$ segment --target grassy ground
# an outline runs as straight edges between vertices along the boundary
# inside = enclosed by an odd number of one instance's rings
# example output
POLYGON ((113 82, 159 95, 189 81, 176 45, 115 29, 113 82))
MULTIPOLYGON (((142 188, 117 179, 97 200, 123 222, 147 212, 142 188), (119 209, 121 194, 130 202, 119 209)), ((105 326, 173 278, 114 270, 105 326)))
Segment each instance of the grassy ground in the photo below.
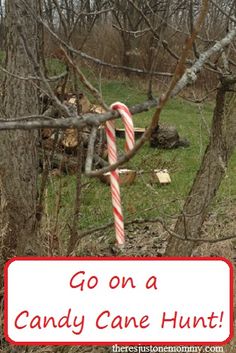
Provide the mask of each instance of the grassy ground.
MULTIPOLYGON (((138 171, 143 170, 144 174, 138 175, 133 185, 127 186, 122 186, 122 197, 125 219, 154 217, 165 214, 172 215, 178 213, 190 188, 201 161, 208 139, 214 104, 209 102, 203 106, 190 103, 178 98, 169 102, 162 115, 161 122, 176 125, 180 135, 188 138, 191 144, 189 148, 181 148, 173 150, 163 150, 151 149, 147 143, 127 166, 138 171), (151 172, 154 168, 167 168, 171 175, 172 183, 167 186, 161 186, 152 183, 151 172)), ((102 183, 97 179, 88 179, 83 176, 83 183, 89 183, 82 193, 82 203, 80 223, 79 228, 84 229, 105 224, 112 220, 112 214, 110 188, 102 183)), ((146 100, 144 89, 133 84, 127 81, 103 81, 102 90, 105 99, 109 104, 118 100, 130 105, 146 100)), ((234 156, 227 174, 213 207, 224 209, 226 203, 230 203, 236 197, 236 188, 234 184, 236 167, 236 156, 234 156)), ((75 177, 63 177, 62 200, 60 213, 63 224, 71 219, 76 185, 75 177)), ((144 127, 149 124, 153 111, 140 114, 134 117, 135 126, 144 127)), ((50 187, 50 195, 55 195, 58 188, 58 182, 53 182, 50 187)), ((124 140, 118 140, 119 148, 123 148, 124 140)))

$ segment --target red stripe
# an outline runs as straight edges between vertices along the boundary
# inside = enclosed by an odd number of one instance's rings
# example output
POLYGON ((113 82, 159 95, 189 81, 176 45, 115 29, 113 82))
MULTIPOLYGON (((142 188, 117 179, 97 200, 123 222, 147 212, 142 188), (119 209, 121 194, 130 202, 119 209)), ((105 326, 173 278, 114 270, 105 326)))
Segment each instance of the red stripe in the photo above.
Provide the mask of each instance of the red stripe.
POLYGON ((108 149, 108 154, 109 160, 111 157, 111 161, 112 163, 111 164, 115 163, 117 160, 117 155, 116 151, 112 150, 113 149, 108 149))
POLYGON ((115 186, 113 182, 112 186, 112 190, 115 190, 119 196, 120 194, 119 186, 118 184, 116 188, 116 184, 115 186))
POLYGON ((119 196, 116 196, 118 195, 113 192, 115 191, 112 191, 112 199, 114 202, 115 200, 117 204, 120 205, 120 200, 119 196))
POLYGON ((106 126, 110 128, 114 128, 114 120, 109 120, 106 122, 106 126))
POLYGON ((130 139, 133 144, 134 144, 134 131, 127 125, 125 125, 125 130, 126 136, 127 134, 129 139, 130 139))
POLYGON ((116 145, 115 144, 113 145, 114 144, 109 144, 108 147, 108 151, 114 151, 112 152, 116 154, 117 148, 116 150, 116 145))
POLYGON ((120 198, 120 194, 118 190, 116 190, 116 189, 113 185, 112 188, 112 196, 114 196, 115 197, 118 204, 120 204, 121 199, 120 198))
POLYGON ((116 197, 113 193, 112 198, 112 203, 113 207, 116 207, 116 204, 119 204, 119 199, 116 199, 116 197))
POLYGON ((130 136, 130 133, 126 131, 126 135, 127 134, 130 141, 133 146, 134 144, 134 142, 132 134, 130 136))
POLYGON ((124 231, 122 231, 121 234, 117 234, 116 239, 117 237, 117 243, 120 244, 124 244, 124 231))
POLYGON ((111 173, 114 178, 115 178, 118 183, 120 183, 120 178, 117 170, 113 171, 111 173))
POLYGON ((116 232, 116 236, 119 236, 119 238, 124 239, 125 231, 124 233, 124 228, 116 222, 115 226, 116 232))
POLYGON ((123 235, 121 236, 122 235, 118 235, 116 236, 117 242, 117 243, 123 245, 124 243, 124 239, 123 235))
POLYGON ((120 224, 116 222, 116 228, 123 238, 124 234, 124 228, 120 226, 120 224))
MULTIPOLYGON (((119 174, 117 170, 111 172, 111 189, 113 208, 113 212, 115 219, 115 226, 117 242, 123 244, 125 239, 124 232, 123 215, 121 209, 121 200, 119 186, 119 174), (118 185, 114 182, 117 181, 118 185), (121 222, 121 225, 118 223, 121 222)), ((127 150, 132 149, 134 145, 135 141, 134 131, 132 124, 132 116, 128 108, 123 104, 119 102, 111 106, 113 110, 118 110, 122 118, 125 128, 126 142, 126 146, 127 150)), ((106 123, 106 132, 108 143, 108 155, 110 164, 115 163, 117 159, 116 138, 114 129, 115 127, 114 121, 110 121, 106 123)))
POLYGON ((125 128, 126 132, 130 132, 129 133, 133 138, 134 136, 134 131, 133 127, 129 126, 131 125, 125 124, 125 128))
POLYGON ((124 231, 122 231, 122 233, 118 235, 117 236, 117 242, 120 244, 124 244, 124 239, 125 241, 124 235, 124 231))
POLYGON ((122 214, 120 214, 118 210, 114 207, 113 206, 113 210, 116 215, 120 220, 122 222, 123 222, 123 218, 122 214))
POLYGON ((113 105, 112 108, 112 109, 119 110, 121 111, 119 112, 122 116, 122 111, 125 111, 131 118, 131 114, 129 110, 125 105, 117 103, 118 104, 113 105))
POLYGON ((116 148, 116 146, 113 146, 109 145, 108 148, 108 152, 112 153, 116 158, 117 151, 116 148))
POLYGON ((115 134, 111 131, 108 129, 106 129, 106 133, 113 142, 115 142, 115 134))
POLYGON ((105 128, 106 132, 108 131, 106 130, 113 131, 115 128, 114 124, 111 124, 110 122, 107 122, 105 128))
POLYGON ((133 124, 132 127, 129 123, 125 122, 125 129, 129 131, 130 133, 134 135, 133 124))

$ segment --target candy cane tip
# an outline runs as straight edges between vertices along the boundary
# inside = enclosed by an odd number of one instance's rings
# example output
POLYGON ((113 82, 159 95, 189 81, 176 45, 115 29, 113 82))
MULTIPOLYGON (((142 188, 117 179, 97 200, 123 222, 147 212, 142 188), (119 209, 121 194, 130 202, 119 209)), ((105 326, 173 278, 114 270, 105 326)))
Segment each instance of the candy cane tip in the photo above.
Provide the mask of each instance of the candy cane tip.
POLYGON ((115 109, 117 105, 118 106, 122 107, 126 106, 122 103, 118 101, 114 103, 110 106, 110 109, 115 109))

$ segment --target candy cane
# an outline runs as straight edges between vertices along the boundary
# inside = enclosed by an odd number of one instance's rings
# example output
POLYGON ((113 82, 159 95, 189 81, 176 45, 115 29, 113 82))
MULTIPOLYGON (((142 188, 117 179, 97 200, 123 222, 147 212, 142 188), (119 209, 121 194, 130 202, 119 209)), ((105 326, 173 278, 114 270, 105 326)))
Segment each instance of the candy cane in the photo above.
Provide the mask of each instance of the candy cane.
MULTIPOLYGON (((119 173, 118 168, 110 173, 110 181, 112 198, 113 212, 115 224, 115 229, 116 237, 118 245, 123 245, 125 241, 124 224, 122 209, 121 205, 119 173)), ((110 108, 113 110, 117 110, 120 114, 125 127, 125 131, 126 143, 125 147, 126 151, 130 151, 134 146, 135 141, 134 134, 134 128, 133 123, 132 116, 128 108, 123 104, 119 102, 112 104, 110 108)), ((115 124, 114 120, 106 121, 106 132, 108 147, 108 158, 111 165, 117 162, 117 150, 116 143, 115 124)))

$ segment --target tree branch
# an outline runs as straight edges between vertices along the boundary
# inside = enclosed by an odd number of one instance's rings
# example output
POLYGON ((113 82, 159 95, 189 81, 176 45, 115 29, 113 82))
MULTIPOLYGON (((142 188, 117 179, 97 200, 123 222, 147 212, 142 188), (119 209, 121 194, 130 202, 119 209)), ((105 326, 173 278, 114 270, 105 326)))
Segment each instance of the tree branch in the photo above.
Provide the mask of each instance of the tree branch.
MULTIPOLYGON (((0 131, 9 130, 18 130, 16 129, 28 130, 46 128, 59 128, 63 129, 75 127, 80 129, 88 125, 91 126, 98 126, 103 123, 109 120, 115 119, 119 119, 121 117, 117 111, 110 111, 103 114, 95 114, 89 113, 82 116, 73 117, 56 119, 42 115, 36 115, 13 118, 15 119, 11 120, 0 119, 0 131)), ((147 111, 152 108, 156 106, 158 101, 157 99, 153 99, 130 107, 130 110, 133 115, 147 111)))

